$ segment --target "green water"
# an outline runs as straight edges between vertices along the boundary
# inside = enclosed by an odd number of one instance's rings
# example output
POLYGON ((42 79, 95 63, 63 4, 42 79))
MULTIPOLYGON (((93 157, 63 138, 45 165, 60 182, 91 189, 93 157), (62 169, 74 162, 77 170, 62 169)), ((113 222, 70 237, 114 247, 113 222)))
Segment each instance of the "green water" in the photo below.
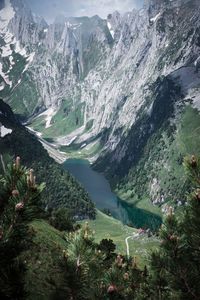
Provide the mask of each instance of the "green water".
POLYGON ((149 212, 130 205, 118 198, 112 191, 109 183, 104 176, 104 175, 97 172, 92 169, 88 161, 84 160, 76 159, 69 159, 63 164, 64 168, 70 172, 84 187, 88 193, 98 209, 102 210, 104 209, 108 209, 113 217, 118 219, 122 221, 122 223, 131 225, 135 227, 141 227, 154 229, 161 225, 161 218, 158 216, 149 212))

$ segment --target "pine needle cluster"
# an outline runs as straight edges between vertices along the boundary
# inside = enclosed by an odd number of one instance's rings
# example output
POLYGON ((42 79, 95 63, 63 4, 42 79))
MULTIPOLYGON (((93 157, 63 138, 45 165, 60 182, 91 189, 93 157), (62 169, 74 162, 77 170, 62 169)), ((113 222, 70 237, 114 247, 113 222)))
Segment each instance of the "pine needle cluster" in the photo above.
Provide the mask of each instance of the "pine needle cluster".
POLYGON ((20 258, 21 253, 31 247, 32 235, 29 228, 29 223, 40 216, 42 212, 40 208, 40 194, 44 188, 44 184, 38 185, 36 183, 36 178, 34 175, 33 170, 28 170, 20 165, 20 157, 17 157, 14 165, 9 165, 5 172, 4 176, 0 177, 0 299, 22 299, 26 297, 26 293, 24 289, 24 278, 26 266, 20 258))

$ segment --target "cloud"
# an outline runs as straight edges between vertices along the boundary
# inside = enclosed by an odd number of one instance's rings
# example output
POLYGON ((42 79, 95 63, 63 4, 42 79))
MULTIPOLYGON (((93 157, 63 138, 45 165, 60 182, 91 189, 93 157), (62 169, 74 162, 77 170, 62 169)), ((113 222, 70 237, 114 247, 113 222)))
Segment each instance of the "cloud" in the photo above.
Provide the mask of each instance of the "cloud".
POLYGON ((98 14, 101 18, 106 18, 108 14, 113 12, 113 11, 117 10, 123 13, 131 10, 134 8, 140 8, 143 4, 143 0, 72 0, 33 0, 35 1, 30 0, 26 0, 29 4, 34 12, 44 17, 49 21, 53 21, 56 15, 63 14, 69 17, 72 16, 81 16, 85 15, 88 16, 92 16, 98 14))
POLYGON ((140 5, 141 1, 127 0, 102 0, 98 1, 94 0, 89 0, 82 2, 82 9, 80 9, 78 3, 76 1, 77 5, 76 10, 74 11, 77 16, 81 16, 82 15, 82 11, 84 8, 84 13, 86 12, 88 16, 91 16, 97 14, 104 18, 106 18, 108 14, 113 12, 113 11, 117 10, 123 13, 131 10, 134 8, 138 8, 142 5, 140 5))

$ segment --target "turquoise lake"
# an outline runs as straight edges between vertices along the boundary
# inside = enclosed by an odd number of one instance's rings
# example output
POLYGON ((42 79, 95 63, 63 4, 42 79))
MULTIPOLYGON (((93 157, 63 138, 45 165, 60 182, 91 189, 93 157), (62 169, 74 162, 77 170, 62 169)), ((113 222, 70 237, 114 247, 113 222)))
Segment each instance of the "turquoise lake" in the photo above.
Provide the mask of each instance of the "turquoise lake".
POLYGON ((112 191, 110 185, 108 181, 103 174, 98 173, 97 171, 93 170, 90 164, 87 160, 75 159, 68 159, 63 165, 65 169, 69 171, 82 185, 86 190, 94 203, 99 210, 108 209, 113 217, 119 219, 123 224, 127 224, 131 225, 135 227, 142 227, 149 228, 153 229, 160 226, 161 221, 160 217, 149 212, 130 205, 126 203, 117 197, 112 191))

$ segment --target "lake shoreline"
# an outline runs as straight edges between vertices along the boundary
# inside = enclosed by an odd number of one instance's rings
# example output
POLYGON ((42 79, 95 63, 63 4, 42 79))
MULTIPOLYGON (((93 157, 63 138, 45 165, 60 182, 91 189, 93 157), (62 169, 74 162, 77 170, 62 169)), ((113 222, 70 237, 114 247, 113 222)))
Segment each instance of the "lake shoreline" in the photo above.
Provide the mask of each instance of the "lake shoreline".
POLYGON ((112 217, 121 221, 123 225, 128 225, 137 228, 150 228, 153 230, 159 227, 163 220, 157 215, 145 210, 136 207, 127 203, 118 197, 112 190, 109 181, 105 178, 104 174, 100 173, 93 169, 89 161, 85 159, 74 159, 70 158, 64 162, 63 167, 75 177, 77 181, 79 181, 88 193, 91 199, 95 204, 97 209, 103 212, 104 211, 110 212, 112 217))

